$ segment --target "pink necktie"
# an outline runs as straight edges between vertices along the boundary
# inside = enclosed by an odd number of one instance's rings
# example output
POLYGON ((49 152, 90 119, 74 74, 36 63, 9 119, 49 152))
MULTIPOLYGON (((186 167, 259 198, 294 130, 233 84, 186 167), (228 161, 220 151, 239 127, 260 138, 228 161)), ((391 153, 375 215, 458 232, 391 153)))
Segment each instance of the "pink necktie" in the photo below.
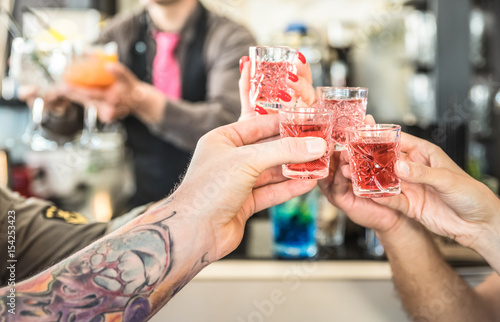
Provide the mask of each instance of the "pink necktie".
POLYGON ((179 64, 174 54, 175 48, 180 38, 178 34, 162 32, 156 32, 154 36, 157 45, 157 49, 153 64, 153 85, 160 90, 170 98, 178 99, 181 98, 182 93, 181 78, 181 73, 179 64))

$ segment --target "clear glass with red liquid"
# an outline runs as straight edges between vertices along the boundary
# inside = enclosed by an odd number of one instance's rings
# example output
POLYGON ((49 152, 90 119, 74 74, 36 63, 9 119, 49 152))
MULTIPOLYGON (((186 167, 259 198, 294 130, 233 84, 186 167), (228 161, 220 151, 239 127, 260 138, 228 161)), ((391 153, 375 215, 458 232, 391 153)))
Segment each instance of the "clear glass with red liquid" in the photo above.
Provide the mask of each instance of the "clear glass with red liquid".
POLYGON ((286 80, 288 76, 288 72, 296 73, 296 68, 293 61, 296 56, 296 50, 286 47, 253 46, 249 50, 251 68, 250 93, 250 101, 253 105, 257 105, 263 108, 281 108, 277 94, 281 90, 293 97, 294 93, 286 84, 286 80))
POLYGON ((331 138, 332 134, 332 125, 331 121, 332 115, 332 111, 322 109, 314 107, 302 107, 300 108, 286 108, 280 109, 280 130, 281 138, 292 137, 319 137, 325 139, 329 146, 326 153, 319 159, 305 163, 295 164, 283 164, 283 176, 294 179, 322 179, 328 176, 332 142, 331 138))
POLYGON ((363 125, 350 128, 346 130, 348 142, 349 161, 352 177, 353 188, 355 195, 368 198, 389 197, 401 193, 400 180, 396 175, 394 169, 396 161, 400 158, 401 145, 400 147, 401 129, 400 125, 388 124, 378 124, 374 125, 363 125))
POLYGON ((334 151, 344 150, 347 143, 346 133, 345 130, 349 127, 363 125, 366 113, 368 93, 368 89, 356 87, 318 87, 317 91, 319 99, 319 103, 321 108, 333 110, 333 129, 334 151))

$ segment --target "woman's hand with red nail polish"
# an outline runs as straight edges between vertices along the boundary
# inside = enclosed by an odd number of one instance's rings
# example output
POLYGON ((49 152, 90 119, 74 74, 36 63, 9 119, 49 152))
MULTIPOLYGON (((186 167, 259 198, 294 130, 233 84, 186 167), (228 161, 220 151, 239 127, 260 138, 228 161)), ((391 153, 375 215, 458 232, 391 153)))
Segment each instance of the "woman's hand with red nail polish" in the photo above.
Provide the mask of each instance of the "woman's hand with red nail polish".
MULTIPOLYGON (((296 73, 288 72, 287 77, 285 80, 287 87, 293 90, 293 96, 284 91, 278 92, 279 103, 286 107, 289 107, 298 105, 312 105, 316 100, 315 90, 312 85, 312 76, 309 64, 307 62, 302 54, 297 54, 297 58, 294 63, 296 71, 296 73)), ((249 99, 250 85, 250 62, 248 56, 245 56, 240 59, 240 64, 241 76, 239 81, 241 105, 242 106, 240 120, 246 119, 265 112, 272 113, 275 111, 265 109, 261 107, 256 107, 255 104, 251 104, 249 99)))
POLYGON ((272 114, 274 111, 267 110, 260 106, 251 104, 249 95, 250 89, 250 62, 248 56, 243 56, 240 60, 240 68, 241 74, 239 82, 240 95, 241 107, 241 112, 240 116, 239 121, 251 118, 259 114, 259 115, 272 114))
POLYGON ((249 56, 245 56, 241 57, 241 58, 239 62, 240 72, 241 73, 243 69, 244 63, 249 61, 249 56))
POLYGON ((256 115, 255 106, 251 104, 249 95, 250 89, 250 62, 248 56, 243 56, 240 60, 240 69, 241 75, 239 81, 239 86, 241 107, 241 111, 239 120, 242 120, 250 118, 256 115))
POLYGON ((291 96, 286 92, 282 90, 279 90, 277 96, 280 99, 285 102, 290 102, 292 100, 292 96, 291 96))
POLYGON ((292 73, 293 72, 288 72, 288 79, 292 81, 293 82, 297 82, 299 80, 298 76, 292 73))
POLYGON ((306 60, 305 56, 300 52, 297 52, 297 58, 304 64, 308 63, 306 61, 306 60))
POLYGON ((259 114, 261 115, 265 115, 269 113, 266 110, 260 106, 256 105, 255 107, 255 111, 259 114))
POLYGON ((289 106, 293 103, 294 107, 296 104, 305 105, 309 105, 313 104, 316 100, 316 95, 314 87, 312 85, 312 75, 309 64, 305 60, 299 59, 300 55, 297 55, 297 59, 294 63, 297 72, 294 74, 288 71, 288 76, 286 82, 287 87, 293 90, 294 94, 290 104, 285 104, 288 102, 284 101, 283 104, 285 106, 289 106))

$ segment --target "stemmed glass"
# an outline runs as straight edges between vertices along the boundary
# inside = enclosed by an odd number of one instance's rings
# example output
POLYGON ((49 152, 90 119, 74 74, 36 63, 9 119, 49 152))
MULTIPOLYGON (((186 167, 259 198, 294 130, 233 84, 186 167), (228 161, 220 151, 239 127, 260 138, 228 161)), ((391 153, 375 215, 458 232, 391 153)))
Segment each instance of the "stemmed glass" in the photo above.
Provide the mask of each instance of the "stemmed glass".
MULTIPOLYGON (((118 61, 117 44, 113 42, 103 45, 91 45, 76 44, 72 62, 68 66, 65 73, 65 80, 69 85, 90 89, 101 89, 111 86, 115 81, 114 76, 107 71, 105 65, 109 63, 118 61)), ((96 103, 89 99, 84 105, 85 110, 84 117, 84 126, 80 140, 80 145, 91 148, 98 148, 100 144, 100 138, 97 126, 97 112, 96 103)))
POLYGON ((60 43, 37 43, 24 38, 18 37, 13 40, 12 45, 10 61, 10 70, 9 75, 20 88, 35 90, 34 91, 35 98, 33 103, 30 123, 23 136, 23 140, 33 151, 55 150, 59 147, 57 143, 44 137, 41 124, 42 122, 45 103, 43 97, 55 86, 61 81, 68 61, 71 53, 71 43, 64 41, 60 43))

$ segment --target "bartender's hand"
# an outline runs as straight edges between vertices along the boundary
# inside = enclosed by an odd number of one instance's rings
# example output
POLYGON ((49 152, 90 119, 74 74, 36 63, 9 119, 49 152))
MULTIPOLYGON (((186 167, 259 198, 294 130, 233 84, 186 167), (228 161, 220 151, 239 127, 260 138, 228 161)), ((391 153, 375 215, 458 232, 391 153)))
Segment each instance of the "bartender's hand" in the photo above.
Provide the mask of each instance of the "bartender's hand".
MULTIPOLYGON (((376 230, 378 232, 386 232, 396 228, 402 221, 405 221, 403 216, 397 211, 376 203, 370 199, 354 196, 350 175, 347 152, 342 153, 335 151, 332 156, 330 163, 330 172, 327 178, 320 180, 318 184, 322 192, 332 204, 344 211, 352 221, 359 225, 376 230)), ((375 124, 373 117, 368 114, 365 119, 365 124, 375 124)))
POLYGON ((407 160, 397 162, 396 167, 396 173, 402 180, 402 194, 393 197, 374 199, 379 205, 387 206, 417 220, 434 233, 454 239, 462 245, 472 248, 484 254, 484 246, 488 248, 496 244, 500 245, 500 201, 488 187, 471 177, 453 162, 439 147, 426 141, 403 133, 402 140, 402 152, 406 154, 407 160))
POLYGON ((39 87, 34 85, 21 85, 18 89, 18 99, 26 103, 28 107, 32 108, 35 99, 39 97, 43 98, 44 104, 44 112, 49 112, 57 116, 65 114, 66 110, 72 103, 59 93, 59 92, 56 88, 52 88, 48 90, 41 94, 39 87))
MULTIPOLYGON (((312 76, 310 66, 307 62, 302 54, 298 53, 294 62, 297 69, 297 73, 296 75, 290 72, 286 81, 286 85, 294 91, 294 96, 292 97, 285 93, 283 93, 280 99, 280 103, 285 106, 293 106, 297 100, 300 100, 300 104, 310 105, 316 100, 314 87, 312 85, 312 76)), ((248 56, 243 56, 240 60, 240 64, 241 76, 239 82, 241 106, 242 107, 240 119, 245 119, 253 116, 257 114, 262 114, 277 113, 273 110, 266 110, 258 106, 252 106, 249 99, 250 85, 250 62, 248 56)))
POLYGON ((68 85, 67 84, 60 89, 60 94, 65 96, 70 100, 78 103, 84 106, 91 102, 97 109, 99 119, 105 123, 114 121, 125 117, 130 114, 133 114, 144 122, 149 124, 158 122, 162 117, 166 104, 167 100, 166 96, 152 85, 141 81, 125 66, 118 62, 106 64, 106 68, 115 78, 113 85, 103 89, 92 89, 68 85))
POLYGON ((243 229, 247 219, 254 213, 310 191, 316 184, 316 180, 289 180, 282 175, 281 165, 287 163, 300 163, 318 159, 326 150, 328 144, 321 138, 288 138, 261 143, 255 143, 276 136, 279 132, 279 116, 275 114, 255 117, 215 129, 204 136, 199 141, 189 168, 181 185, 174 194, 177 201, 180 194, 186 202, 186 213, 199 213, 195 220, 202 221, 201 227, 205 230, 214 232, 217 258, 221 258, 236 248, 243 236, 243 229))

